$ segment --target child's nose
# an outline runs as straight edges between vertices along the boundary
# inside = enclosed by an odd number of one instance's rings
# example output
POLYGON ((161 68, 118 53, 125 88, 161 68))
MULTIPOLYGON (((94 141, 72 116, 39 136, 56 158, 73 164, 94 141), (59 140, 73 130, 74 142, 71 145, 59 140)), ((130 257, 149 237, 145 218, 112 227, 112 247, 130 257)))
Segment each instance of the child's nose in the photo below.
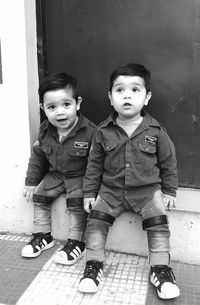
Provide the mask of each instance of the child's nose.
POLYGON ((131 98, 132 94, 132 90, 127 89, 127 90, 124 91, 124 98, 127 99, 131 98))
POLYGON ((56 112, 59 116, 59 114, 63 114, 64 112, 64 108, 62 107, 57 107, 57 110, 56 112))
POLYGON ((127 91, 126 93, 125 91, 124 98, 125 99, 130 99, 131 97, 131 92, 127 91))

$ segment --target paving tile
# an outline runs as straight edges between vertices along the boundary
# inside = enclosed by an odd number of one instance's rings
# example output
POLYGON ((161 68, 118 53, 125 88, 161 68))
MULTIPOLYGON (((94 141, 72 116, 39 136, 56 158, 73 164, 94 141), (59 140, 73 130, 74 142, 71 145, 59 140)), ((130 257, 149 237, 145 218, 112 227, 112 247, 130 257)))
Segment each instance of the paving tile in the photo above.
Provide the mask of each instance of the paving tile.
POLYGON ((172 267, 174 271, 181 290, 181 297, 171 300, 163 300, 159 299, 153 286, 149 281, 149 268, 147 258, 134 255, 107 251, 107 259, 104 268, 104 274, 97 294, 84 294, 77 291, 78 284, 83 272, 85 264, 85 257, 76 264, 72 266, 66 266, 55 264, 53 260, 53 256, 61 247, 61 243, 58 242, 55 247, 43 253, 38 258, 32 259, 23 259, 20 255, 21 249, 30 239, 26 236, 8 235, 0 236, 0 305, 103 305, 200 305, 200 266, 191 265, 172 262, 172 267))
POLYGON ((6 236, 1 236, 0 239, 0 303, 8 305, 16 304, 17 301, 22 294, 30 284, 36 276, 46 262, 52 255, 56 248, 56 246, 54 250, 48 251, 47 255, 42 255, 36 259, 27 259, 20 257, 21 249, 29 240, 29 238, 17 236, 8 235, 6 236))
POLYGON ((95 294, 84 294, 77 291, 78 284, 84 269, 85 260, 83 259, 73 266, 60 266, 56 264, 50 259, 32 283, 18 302, 17 305, 30 304, 54 305, 57 304, 105 304, 109 305, 114 304, 132 304, 141 305, 145 304, 147 286, 148 284, 146 276, 147 272, 146 267, 146 259, 131 255, 125 255, 120 253, 108 252, 107 261, 105 265, 103 279, 100 285, 99 291, 95 294))

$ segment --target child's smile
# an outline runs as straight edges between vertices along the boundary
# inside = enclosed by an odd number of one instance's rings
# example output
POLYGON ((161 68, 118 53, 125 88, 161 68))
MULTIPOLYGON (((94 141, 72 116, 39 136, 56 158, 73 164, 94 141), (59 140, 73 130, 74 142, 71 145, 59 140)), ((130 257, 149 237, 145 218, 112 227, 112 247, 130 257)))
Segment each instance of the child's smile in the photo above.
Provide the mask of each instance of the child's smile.
POLYGON ((64 119, 57 119, 58 122, 62 125, 66 124, 67 122, 67 118, 62 118, 64 119))

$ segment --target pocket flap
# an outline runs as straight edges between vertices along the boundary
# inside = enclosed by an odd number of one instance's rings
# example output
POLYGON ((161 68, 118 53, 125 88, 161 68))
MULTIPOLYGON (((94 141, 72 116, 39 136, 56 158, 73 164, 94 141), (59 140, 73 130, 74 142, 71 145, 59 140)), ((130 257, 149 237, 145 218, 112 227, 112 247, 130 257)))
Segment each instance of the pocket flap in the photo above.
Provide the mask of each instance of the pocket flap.
POLYGON ((109 152, 110 151, 114 149, 118 146, 118 142, 114 142, 106 141, 102 143, 104 150, 109 152))
POLYGON ((153 154, 156 152, 156 148, 157 147, 146 144, 143 144, 139 143, 139 147, 141 151, 148 153, 153 154))
POLYGON ((74 157, 79 157, 86 156, 88 151, 87 149, 77 148, 76 149, 72 149, 69 151, 69 155, 73 156, 74 157))

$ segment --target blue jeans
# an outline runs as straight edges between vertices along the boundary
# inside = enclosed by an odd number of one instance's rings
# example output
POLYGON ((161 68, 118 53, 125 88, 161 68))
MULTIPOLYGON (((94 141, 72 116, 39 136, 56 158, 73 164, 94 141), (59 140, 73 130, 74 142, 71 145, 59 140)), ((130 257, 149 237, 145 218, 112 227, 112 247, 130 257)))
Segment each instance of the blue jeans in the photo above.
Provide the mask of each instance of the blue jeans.
POLYGON ((69 214, 70 218, 70 230, 68 238, 73 239, 80 241, 84 241, 85 237, 85 232, 87 220, 87 214, 83 208, 83 194, 82 189, 76 189, 70 192, 67 191, 64 182, 53 188, 47 189, 42 181, 36 188, 33 196, 34 208, 34 233, 40 232, 45 233, 51 232, 51 203, 62 194, 66 193, 66 200, 67 210, 69 214))
MULTIPOLYGON (((168 223, 166 220, 165 209, 161 190, 157 190, 154 194, 153 199, 149 202, 140 210, 137 209, 137 213, 141 215, 143 221, 147 220, 148 223, 150 218, 150 220, 160 219, 164 219, 163 223, 161 224, 152 225, 144 229, 147 233, 149 254, 149 260, 151 265, 168 265, 170 258, 170 247, 169 243, 170 233, 168 223)), ((105 201, 99 196, 98 196, 92 211, 94 211, 93 213, 94 217, 92 217, 92 212, 88 220, 86 232, 86 238, 87 260, 105 261, 105 245, 110 225, 109 221, 113 219, 113 221, 121 214, 125 211, 131 211, 135 212, 131 206, 125 201, 119 206, 115 208, 112 207, 105 201), (104 212, 106 215, 104 220, 103 218, 104 212)))

